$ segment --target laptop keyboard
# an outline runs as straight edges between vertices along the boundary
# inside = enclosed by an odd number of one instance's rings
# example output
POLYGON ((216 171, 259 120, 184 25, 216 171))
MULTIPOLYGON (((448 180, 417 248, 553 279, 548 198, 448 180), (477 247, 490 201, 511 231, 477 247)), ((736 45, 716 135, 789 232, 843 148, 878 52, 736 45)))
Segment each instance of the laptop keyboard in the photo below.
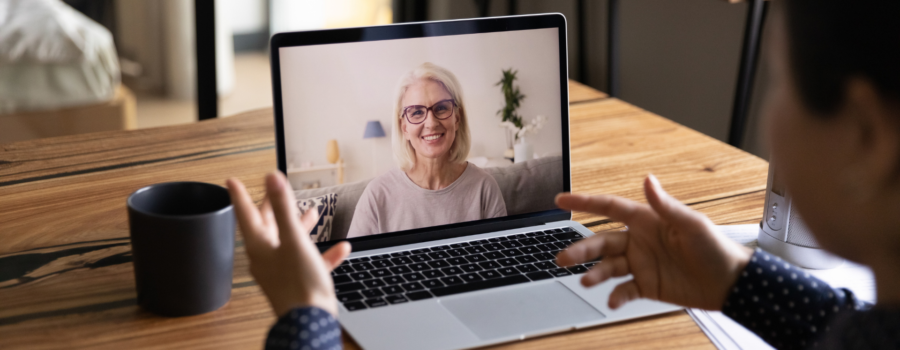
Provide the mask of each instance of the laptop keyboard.
POLYGON ((560 267, 553 262, 558 252, 584 237, 569 227, 450 244, 350 259, 344 262, 332 272, 337 298, 350 311, 354 311, 516 284, 584 273, 599 260, 566 268, 560 267))

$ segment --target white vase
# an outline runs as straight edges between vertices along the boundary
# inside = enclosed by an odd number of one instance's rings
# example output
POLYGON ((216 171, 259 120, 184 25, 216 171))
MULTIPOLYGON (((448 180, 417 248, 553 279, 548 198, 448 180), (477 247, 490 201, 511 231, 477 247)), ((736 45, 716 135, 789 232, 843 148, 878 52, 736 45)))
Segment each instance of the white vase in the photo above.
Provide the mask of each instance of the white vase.
POLYGON ((514 153, 515 155, 514 159, 514 163, 518 163, 525 162, 533 158, 533 146, 529 143, 523 139, 519 139, 521 141, 514 146, 514 153))

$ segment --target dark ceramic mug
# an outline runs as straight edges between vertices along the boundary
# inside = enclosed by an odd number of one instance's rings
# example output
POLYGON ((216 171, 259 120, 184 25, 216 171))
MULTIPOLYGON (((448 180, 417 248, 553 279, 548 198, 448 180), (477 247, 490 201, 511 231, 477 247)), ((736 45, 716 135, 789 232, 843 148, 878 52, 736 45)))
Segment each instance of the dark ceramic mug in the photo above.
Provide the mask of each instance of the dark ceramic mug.
POLYGON ((218 309, 230 299, 232 282, 235 230, 235 216, 228 192, 222 186, 197 182, 172 182, 156 184, 139 189, 128 197, 127 202, 138 304, 147 310, 163 316, 184 316, 200 314, 218 309))

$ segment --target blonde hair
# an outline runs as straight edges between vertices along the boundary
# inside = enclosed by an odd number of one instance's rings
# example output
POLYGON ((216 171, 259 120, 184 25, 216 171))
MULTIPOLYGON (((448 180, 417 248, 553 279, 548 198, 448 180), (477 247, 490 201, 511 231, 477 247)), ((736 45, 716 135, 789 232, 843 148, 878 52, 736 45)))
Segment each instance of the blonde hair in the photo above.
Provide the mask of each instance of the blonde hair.
POLYGON ((471 137, 460 85, 453 73, 446 69, 428 62, 426 62, 404 75, 400 81, 392 126, 392 142, 394 158, 400 168, 406 171, 410 170, 415 164, 415 150, 407 139, 406 141, 401 128, 402 112, 402 99, 409 86, 419 80, 426 79, 439 83, 448 91, 455 103, 454 113, 459 121, 453 145, 451 145, 449 162, 454 163, 461 163, 467 160, 471 144, 471 137))

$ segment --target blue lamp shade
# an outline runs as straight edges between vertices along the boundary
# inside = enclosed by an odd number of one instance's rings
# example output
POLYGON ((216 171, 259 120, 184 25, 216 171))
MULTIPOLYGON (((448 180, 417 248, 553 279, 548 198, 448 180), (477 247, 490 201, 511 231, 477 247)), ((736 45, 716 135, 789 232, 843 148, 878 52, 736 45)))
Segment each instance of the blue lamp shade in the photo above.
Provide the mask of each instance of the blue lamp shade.
POLYGON ((370 121, 367 123, 364 135, 364 139, 386 137, 385 133, 379 121, 375 120, 376 121, 370 121))

